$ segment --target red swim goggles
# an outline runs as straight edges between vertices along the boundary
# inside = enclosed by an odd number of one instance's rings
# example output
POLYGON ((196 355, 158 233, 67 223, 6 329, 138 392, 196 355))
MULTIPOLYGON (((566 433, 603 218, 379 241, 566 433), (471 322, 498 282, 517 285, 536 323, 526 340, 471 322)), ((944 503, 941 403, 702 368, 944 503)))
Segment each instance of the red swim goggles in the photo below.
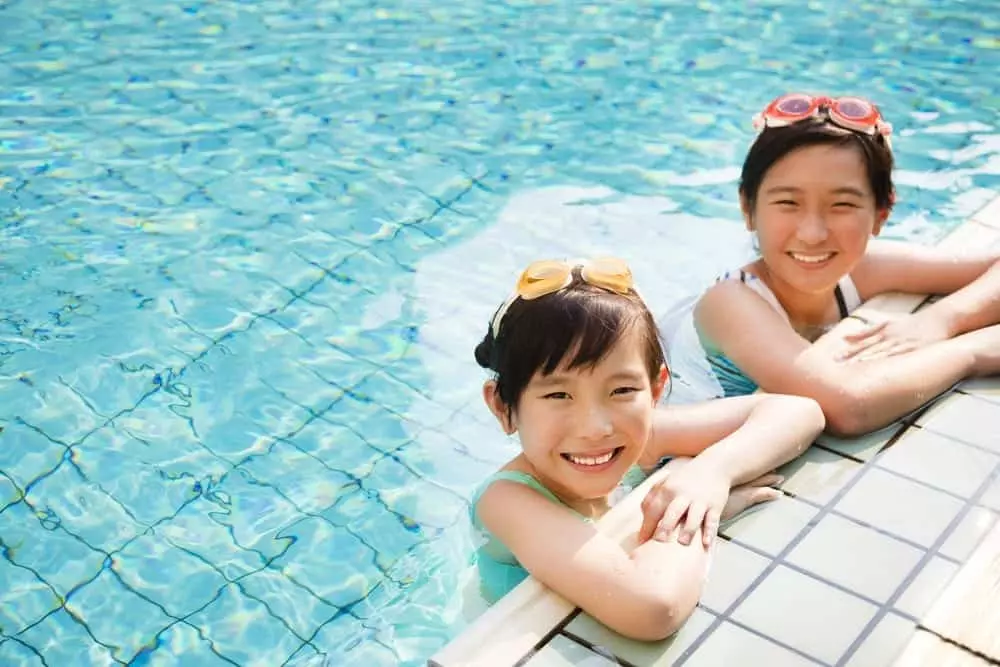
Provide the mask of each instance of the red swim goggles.
POLYGON ((875 104, 860 97, 845 97, 833 98, 825 96, 815 96, 802 93, 792 93, 783 95, 775 99, 760 113, 753 117, 754 128, 760 131, 769 127, 780 127, 789 125, 805 119, 824 115, 833 123, 843 128, 871 136, 882 135, 887 141, 892 131, 892 125, 885 121, 875 104))

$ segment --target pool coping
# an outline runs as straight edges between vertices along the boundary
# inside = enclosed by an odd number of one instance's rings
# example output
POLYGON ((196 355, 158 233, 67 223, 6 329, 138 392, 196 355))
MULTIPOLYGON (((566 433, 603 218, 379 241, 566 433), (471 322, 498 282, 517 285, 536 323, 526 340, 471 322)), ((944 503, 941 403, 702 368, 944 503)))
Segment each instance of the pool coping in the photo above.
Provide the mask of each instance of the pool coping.
MULTIPOLYGON (((470 665, 489 667, 506 667, 525 664, 555 638, 580 612, 574 605, 547 588, 532 577, 528 578, 492 606, 428 660, 429 667, 456 667, 470 665)), ((1000 195, 959 225, 940 241, 940 245, 958 250, 985 247, 1000 243, 1000 195)), ((649 478, 597 523, 598 529, 620 541, 634 534, 641 522, 641 499, 657 477, 649 478)), ((930 301, 925 295, 894 293, 879 296, 867 302, 855 312, 864 317, 879 319, 913 312, 930 301)), ((937 636, 920 626, 906 649, 906 657, 912 665, 917 656, 941 649, 937 636)), ((900 437, 915 427, 911 421, 899 425, 893 432, 885 434, 879 447, 900 437)), ((839 324, 834 331, 864 326, 857 320, 849 319, 839 324)), ((940 599, 953 595, 953 582, 940 599)), ((994 531, 1000 537, 1000 522, 994 531)), ((853 441, 865 441, 864 436, 853 441)), ((948 647, 958 648, 946 641, 948 647)))

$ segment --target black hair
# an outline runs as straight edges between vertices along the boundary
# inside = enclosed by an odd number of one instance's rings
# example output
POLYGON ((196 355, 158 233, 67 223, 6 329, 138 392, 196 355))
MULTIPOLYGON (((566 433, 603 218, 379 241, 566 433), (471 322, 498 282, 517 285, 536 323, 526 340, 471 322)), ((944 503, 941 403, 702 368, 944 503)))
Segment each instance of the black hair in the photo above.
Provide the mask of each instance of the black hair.
POLYGON ((892 178, 894 163, 893 155, 887 139, 880 134, 872 136, 839 127, 827 119, 819 117, 802 120, 787 126, 766 128, 757 138, 749 150, 742 167, 739 191, 750 212, 754 211, 760 186, 770 168, 781 159, 793 151, 803 147, 823 144, 845 146, 856 146, 861 152, 877 208, 890 210, 894 203, 894 189, 892 178))
POLYGON ((593 367, 605 357, 620 338, 633 327, 639 327, 644 359, 651 384, 655 383, 666 358, 655 321, 647 306, 633 290, 628 294, 617 294, 577 279, 565 289, 532 300, 516 299, 502 319, 498 338, 490 330, 475 349, 475 359, 479 365, 496 373, 498 395, 510 414, 515 409, 522 394, 535 374, 549 375, 566 362, 566 368, 593 367), (568 362, 565 358, 570 352, 573 356, 568 362))

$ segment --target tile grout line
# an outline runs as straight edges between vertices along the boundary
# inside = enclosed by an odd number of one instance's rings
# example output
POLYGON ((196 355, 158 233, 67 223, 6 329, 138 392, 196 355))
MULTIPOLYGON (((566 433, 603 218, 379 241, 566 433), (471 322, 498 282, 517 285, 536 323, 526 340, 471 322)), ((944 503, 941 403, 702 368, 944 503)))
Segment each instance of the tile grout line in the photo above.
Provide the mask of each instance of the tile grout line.
POLYGON ((989 490, 994 482, 1000 478, 1000 463, 996 463, 993 469, 974 494, 968 499, 964 505, 908 574, 887 601, 876 612, 862 631, 851 644, 834 667, 844 667, 849 659, 853 657, 864 641, 893 607, 958 527, 978 504, 978 500, 989 490))
MULTIPOLYGON (((765 579, 783 563, 785 559, 825 516, 831 512, 833 507, 863 478, 868 469, 874 466, 874 457, 858 468, 854 475, 810 520, 770 561, 763 570, 748 586, 709 626, 678 658, 675 667, 683 666, 691 656, 724 621, 734 622, 730 617, 740 605, 762 584, 765 579)), ((906 425, 888 438, 879 451, 883 451, 902 436, 910 427, 906 425)), ((776 641, 768 637, 769 641, 776 641)))
MULTIPOLYGON (((837 583, 805 568, 778 557, 772 558, 766 552, 734 539, 728 541, 756 554, 769 559, 791 570, 815 580, 823 584, 860 599, 876 607, 881 607, 884 603, 852 589, 842 584, 837 583)), ((893 611, 909 620, 916 622, 917 618, 901 610, 895 609, 893 611)), ((724 611, 716 612, 712 610, 716 615, 723 615, 724 611)))
POLYGON ((569 639, 593 652, 595 654, 613 661, 617 664, 623 667, 641 667, 628 660, 619 656, 580 636, 568 630, 563 630, 560 635, 569 639))
MULTIPOLYGON (((856 525, 873 531, 881 535, 925 552, 930 547, 923 545, 908 538, 897 535, 886 529, 874 525, 842 512, 834 507, 828 513, 856 525)), ((967 502, 968 498, 956 495, 926 484, 902 474, 876 466, 879 471, 894 476, 935 491, 939 492, 963 503, 967 502)), ((822 509, 824 505, 816 501, 782 490, 783 495, 796 500, 817 510, 822 509)), ((769 554, 736 538, 734 542, 766 557, 771 558, 769 554)), ((940 558, 955 564, 960 564, 959 560, 943 554, 938 554, 940 558)), ((993 512, 988 507, 987 511, 993 512)))
POLYGON ((561 634, 563 630, 583 611, 578 606, 551 629, 524 655, 514 663, 511 667, 522 667, 532 659, 555 637, 561 634))

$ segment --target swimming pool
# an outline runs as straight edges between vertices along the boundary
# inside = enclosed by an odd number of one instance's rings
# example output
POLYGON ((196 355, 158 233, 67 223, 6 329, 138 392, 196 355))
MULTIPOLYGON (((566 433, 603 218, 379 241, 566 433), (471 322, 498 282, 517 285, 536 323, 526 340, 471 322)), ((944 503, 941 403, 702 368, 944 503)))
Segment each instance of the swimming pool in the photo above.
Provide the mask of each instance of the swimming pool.
POLYGON ((935 0, 859 3, 845 10, 831 3, 653 2, 303 1, 132 3, 115 0, 0 0, 0 393, 0 665, 416 665, 462 628, 476 601, 469 589, 471 549, 465 503, 475 484, 513 452, 482 410, 472 348, 520 265, 537 256, 611 251, 630 258, 648 299, 660 310, 746 254, 734 193, 739 160, 750 140, 749 116, 784 89, 856 91, 874 96, 896 127, 900 200, 888 234, 931 242, 1000 189, 1000 25, 990 2, 940 3, 935 0))

